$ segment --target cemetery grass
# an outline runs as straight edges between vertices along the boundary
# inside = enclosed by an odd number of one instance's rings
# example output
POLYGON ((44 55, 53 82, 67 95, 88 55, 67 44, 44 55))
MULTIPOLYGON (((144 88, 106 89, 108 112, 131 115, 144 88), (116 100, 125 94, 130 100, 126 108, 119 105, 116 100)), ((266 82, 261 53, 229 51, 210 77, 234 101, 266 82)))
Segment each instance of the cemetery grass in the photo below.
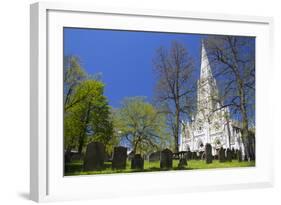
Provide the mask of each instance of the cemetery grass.
MULTIPOLYGON (((79 160, 68 163, 66 163, 65 168, 65 176, 82 175, 106 174, 121 173, 143 172, 164 171, 169 171, 166 169, 160 169, 160 163, 159 161, 155 162, 151 162, 145 161, 144 164, 144 169, 142 170, 137 170, 131 169, 131 162, 127 160, 126 169, 120 170, 112 170, 111 167, 111 162, 105 162, 104 167, 103 169, 94 171, 83 171, 83 161, 77 161, 79 160)), ((245 167, 254 167, 255 165, 255 161, 249 161, 251 162, 246 161, 240 162, 237 160, 232 160, 232 162, 225 162, 221 163, 217 160, 213 160, 213 162, 209 164, 206 164, 206 162, 202 160, 189 160, 188 162, 188 166, 187 166, 183 168, 178 168, 178 160, 173 160, 173 168, 168 170, 188 170, 205 169, 222 168, 245 167)))

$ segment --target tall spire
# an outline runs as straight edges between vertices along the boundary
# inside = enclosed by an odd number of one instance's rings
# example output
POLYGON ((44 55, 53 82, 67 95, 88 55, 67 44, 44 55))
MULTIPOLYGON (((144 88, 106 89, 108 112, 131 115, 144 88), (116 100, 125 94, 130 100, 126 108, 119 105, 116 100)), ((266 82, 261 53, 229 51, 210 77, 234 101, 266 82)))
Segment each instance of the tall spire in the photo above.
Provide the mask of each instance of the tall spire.
POLYGON ((200 78, 198 82, 198 94, 197 92, 198 98, 198 110, 204 110, 204 112, 210 112, 216 107, 217 103, 214 99, 217 95, 218 97, 218 89, 216 84, 216 80, 213 77, 207 54, 204 43, 203 39, 202 41, 201 50, 201 63, 200 74, 200 78))
POLYGON ((200 79, 212 78, 213 77, 212 74, 208 58, 205 48, 204 41, 202 38, 201 45, 201 64, 200 75, 200 79))

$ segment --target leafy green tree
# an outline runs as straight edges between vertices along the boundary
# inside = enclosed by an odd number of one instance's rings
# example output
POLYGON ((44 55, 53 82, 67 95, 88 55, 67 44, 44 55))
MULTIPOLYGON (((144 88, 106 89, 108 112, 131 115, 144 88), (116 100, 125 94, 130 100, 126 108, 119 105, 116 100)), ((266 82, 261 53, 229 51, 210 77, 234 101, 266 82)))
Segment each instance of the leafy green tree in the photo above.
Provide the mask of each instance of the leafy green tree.
POLYGON ((65 111, 70 107, 72 106, 73 102, 71 103, 69 100, 69 99, 73 93, 73 91, 77 85, 79 85, 86 77, 86 73, 82 67, 81 67, 79 58, 74 56, 68 56, 64 57, 64 111, 65 111))
POLYGON ((145 98, 141 97, 133 97, 129 98, 125 98, 123 101, 122 106, 116 113, 115 117, 114 124, 118 130, 116 131, 131 144, 134 153, 143 153, 149 151, 147 150, 155 149, 167 139, 167 133, 165 133, 166 128, 165 125, 165 116, 157 111, 158 110, 149 103, 145 102, 145 98))
POLYGON ((94 140, 102 142, 106 144, 110 141, 113 131, 113 125, 110 116, 110 108, 106 98, 104 95, 104 84, 100 81, 89 76, 82 68, 77 58, 72 57, 68 59, 70 64, 65 66, 64 91, 64 132, 65 148, 66 152, 70 152, 73 149, 77 149, 80 154, 89 140, 94 140))

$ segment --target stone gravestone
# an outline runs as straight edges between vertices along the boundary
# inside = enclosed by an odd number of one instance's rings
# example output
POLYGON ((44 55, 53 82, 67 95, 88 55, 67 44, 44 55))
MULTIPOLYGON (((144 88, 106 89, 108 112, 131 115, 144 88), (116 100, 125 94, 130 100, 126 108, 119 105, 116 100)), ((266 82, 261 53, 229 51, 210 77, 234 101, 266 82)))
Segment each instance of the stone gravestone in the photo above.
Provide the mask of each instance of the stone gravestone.
POLYGON ((237 158, 239 162, 242 162, 242 154, 241 150, 238 150, 237 153, 237 158))
POLYGON ((127 152, 127 148, 126 147, 118 146, 119 147, 114 147, 113 157, 112 162, 112 169, 126 169, 127 152))
POLYGON ((232 153, 231 149, 227 148, 226 153, 226 157, 228 162, 232 162, 232 153))
POLYGON ((173 155, 172 151, 168 149, 163 149, 165 150, 161 151, 160 156, 160 168, 163 169, 170 169, 172 168, 173 160, 173 155))
POLYGON ((84 171, 88 171, 102 169, 104 165, 105 151, 105 147, 103 143, 97 142, 92 142, 87 145, 85 156, 84 159, 84 171))
POLYGON ((139 169, 143 170, 144 168, 144 160, 141 156, 140 154, 137 154, 133 156, 131 162, 131 169, 139 169))
POLYGON ((224 150, 222 146, 219 150, 219 157, 218 155, 219 159, 219 162, 225 162, 225 148, 224 150))
POLYGON ((212 163, 213 158, 212 153, 212 148, 211 144, 207 143, 205 146, 205 155, 206 163, 208 164, 212 163))
POLYGON ((160 151, 156 151, 158 152, 154 152, 149 155, 149 162, 161 161, 160 160, 160 151))
POLYGON ((187 160, 191 160, 192 158, 192 152, 191 151, 187 151, 187 160))
POLYGON ((187 159, 185 158, 180 158, 179 161, 178 168, 185 168, 183 167, 187 166, 187 159))
POLYGON ((232 155, 232 159, 233 161, 236 157, 235 149, 233 147, 231 151, 232 155))
POLYGON ((198 159, 197 154, 196 152, 192 152, 192 159, 197 160, 198 159))
POLYGON ((202 160, 204 159, 204 151, 200 151, 199 154, 199 159, 202 160))
POLYGON ((65 152, 64 155, 64 162, 67 163, 71 162, 71 156, 70 152, 65 152))

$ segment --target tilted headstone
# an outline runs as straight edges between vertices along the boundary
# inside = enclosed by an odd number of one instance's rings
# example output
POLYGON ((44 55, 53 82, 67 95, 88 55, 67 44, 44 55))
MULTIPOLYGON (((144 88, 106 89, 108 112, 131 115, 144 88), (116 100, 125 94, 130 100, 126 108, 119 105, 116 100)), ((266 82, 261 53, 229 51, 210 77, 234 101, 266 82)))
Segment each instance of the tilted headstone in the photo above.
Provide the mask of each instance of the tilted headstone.
POLYGON ((149 162, 161 161, 160 160, 160 151, 156 151, 158 152, 154 152, 149 155, 149 162))
POLYGON ((173 155, 172 151, 168 149, 163 149, 165 150, 161 151, 160 158, 160 168, 163 169, 171 169, 173 164, 173 155))
POLYGON ((112 169, 126 169, 127 152, 127 148, 125 147, 120 146, 118 147, 114 147, 113 157, 112 162, 112 169))
POLYGON ((228 162, 231 162, 232 160, 232 151, 228 148, 227 147, 226 154, 226 158, 228 162))
POLYGON ((225 160, 225 148, 224 150, 222 146, 219 150, 219 162, 225 162, 226 158, 225 160))
POLYGON ((206 162, 207 164, 212 163, 213 158, 212 153, 212 148, 211 144, 207 143, 205 146, 205 156, 206 162))
POLYGON ((104 165, 105 151, 105 147, 103 143, 97 142, 92 142, 87 145, 85 156, 84 159, 84 171, 88 171, 102 169, 104 165))
POLYGON ((142 169, 140 170, 144 169, 144 160, 140 154, 137 154, 133 156, 131 162, 131 169, 142 169))

